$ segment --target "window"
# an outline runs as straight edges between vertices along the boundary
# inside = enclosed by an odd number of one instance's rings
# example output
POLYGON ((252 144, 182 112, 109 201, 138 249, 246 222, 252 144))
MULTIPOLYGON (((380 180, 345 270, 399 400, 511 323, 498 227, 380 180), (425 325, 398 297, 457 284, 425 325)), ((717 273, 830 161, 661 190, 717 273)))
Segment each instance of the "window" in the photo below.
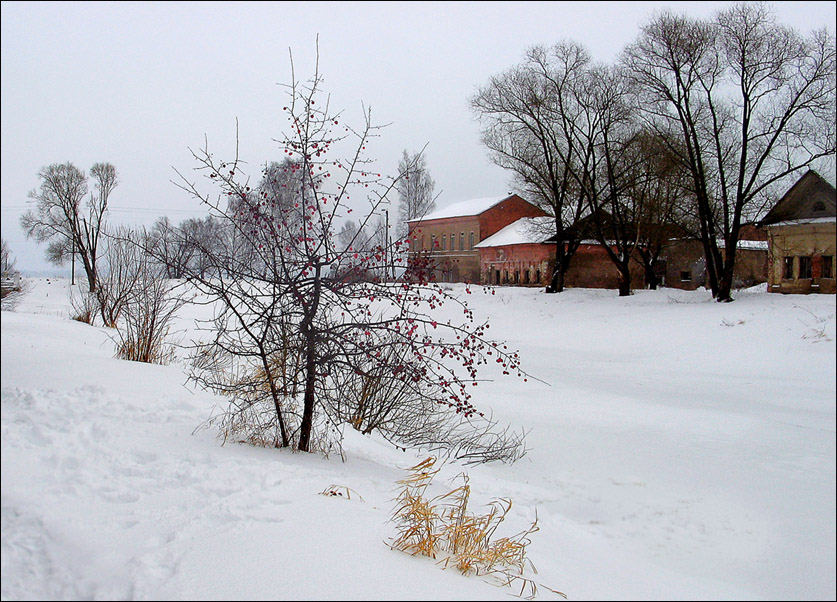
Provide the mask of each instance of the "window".
POLYGON ((821 278, 827 278, 829 279, 834 278, 833 265, 833 256, 829 256, 823 255, 821 258, 821 278))
POLYGON ((692 279, 690 271, 681 271, 680 274, 680 281, 683 282, 691 282, 692 279))
POLYGON ((436 250, 437 247, 436 236, 434 233, 432 236, 431 234, 431 248, 432 250, 436 250))
POLYGON ((473 249, 474 247, 475 241, 475 237, 474 232, 470 232, 469 237, 469 249, 473 249))
POLYGON ((799 256, 799 279, 812 279, 812 258, 809 256, 799 256))
POLYGON ((789 280, 793 279, 793 271, 794 257, 784 257, 784 267, 783 278, 789 280))
POLYGON ((443 234, 441 237, 441 250, 446 250, 446 246, 447 239, 446 235, 443 234))
POLYGON ((821 201, 816 201, 813 206, 813 211, 816 212, 821 212, 825 211, 825 204, 821 201))
POLYGON ((465 234, 466 233, 462 232, 460 233, 459 250, 462 251, 466 249, 464 249, 465 241, 465 234))

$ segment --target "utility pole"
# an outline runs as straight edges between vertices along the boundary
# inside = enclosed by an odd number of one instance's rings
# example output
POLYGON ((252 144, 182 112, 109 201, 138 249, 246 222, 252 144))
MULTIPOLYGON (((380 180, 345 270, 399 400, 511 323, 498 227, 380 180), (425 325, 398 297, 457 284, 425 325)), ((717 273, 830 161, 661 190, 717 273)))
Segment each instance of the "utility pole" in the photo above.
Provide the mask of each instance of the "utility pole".
POLYGON ((77 218, 75 214, 73 216, 73 221, 71 237, 72 244, 71 259, 71 287, 75 284, 74 280, 75 270, 75 242, 76 220, 77 218))
POLYGON ((388 258, 389 252, 388 250, 390 245, 389 240, 389 225, 388 210, 386 209, 384 210, 385 216, 385 221, 384 244, 384 263, 385 277, 389 276, 388 262, 388 258))

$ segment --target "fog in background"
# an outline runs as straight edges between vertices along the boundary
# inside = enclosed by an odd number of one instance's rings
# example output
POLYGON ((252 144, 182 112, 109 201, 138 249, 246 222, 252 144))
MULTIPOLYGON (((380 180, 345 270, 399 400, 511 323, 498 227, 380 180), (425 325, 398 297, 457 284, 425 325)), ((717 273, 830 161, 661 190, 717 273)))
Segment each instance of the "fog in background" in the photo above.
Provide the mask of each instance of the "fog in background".
MULTIPOLYGON (((284 84, 291 81, 289 54, 291 48, 297 79, 306 80, 312 73, 318 36, 320 70, 333 107, 345 108, 344 119, 359 125, 362 103, 372 108, 373 121, 388 125, 369 148, 382 173, 394 175, 403 148, 414 152, 425 146, 428 170, 435 181, 439 207, 465 199, 510 193, 510 174, 493 165, 480 141, 480 127, 469 106, 470 97, 493 76, 520 62, 529 46, 571 39, 583 44, 597 61, 612 61, 656 12, 667 8, 696 17, 707 17, 731 2, 681 2, 291 3, 48 3, 2 2, 2 233, 23 273, 69 273, 44 261, 45 246, 25 240, 18 217, 29 207, 27 193, 38 186, 37 171, 49 164, 69 161, 86 171, 97 161, 114 163, 121 179, 111 198, 110 222, 149 225, 159 216, 168 215, 173 222, 205 215, 207 210, 172 183, 175 168, 188 175, 195 166, 187 147, 202 147, 206 136, 211 151, 221 158, 233 152, 238 118, 240 151, 255 181, 264 162, 283 158, 276 139, 286 123, 284 84)), ((815 28, 835 29, 835 2, 772 2, 778 21, 806 33, 815 28)), ((823 175, 834 183, 833 162, 823 175)))

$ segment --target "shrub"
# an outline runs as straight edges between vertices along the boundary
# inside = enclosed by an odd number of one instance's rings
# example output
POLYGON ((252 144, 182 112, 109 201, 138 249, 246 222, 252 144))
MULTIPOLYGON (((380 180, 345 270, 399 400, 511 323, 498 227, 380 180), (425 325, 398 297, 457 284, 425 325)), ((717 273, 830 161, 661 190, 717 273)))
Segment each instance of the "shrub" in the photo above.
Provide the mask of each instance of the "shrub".
POLYGON ((171 282, 147 273, 140 280, 122 309, 123 318, 122 325, 117 331, 118 343, 116 357, 126 360, 161 364, 166 363, 171 359, 173 350, 165 344, 175 312, 186 302, 184 298, 175 294, 174 286, 171 282))
POLYGON ((92 325, 99 310, 99 305, 97 297, 95 293, 85 292, 78 289, 70 291, 70 299, 71 311, 70 315, 71 319, 88 324, 92 325))

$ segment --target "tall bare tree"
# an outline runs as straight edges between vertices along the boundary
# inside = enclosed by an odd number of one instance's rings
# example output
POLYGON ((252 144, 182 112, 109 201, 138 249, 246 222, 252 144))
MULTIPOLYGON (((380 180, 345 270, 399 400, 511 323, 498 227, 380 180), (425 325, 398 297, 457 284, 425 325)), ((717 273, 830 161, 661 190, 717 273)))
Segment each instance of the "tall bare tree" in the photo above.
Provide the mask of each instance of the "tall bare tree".
POLYGON ((34 238, 39 242, 48 242, 47 257, 50 262, 60 265, 77 255, 81 258, 91 293, 96 290, 98 248, 110 195, 118 182, 116 168, 108 163, 97 163, 91 169, 90 174, 94 184, 94 190, 87 199, 85 211, 82 210, 82 202, 88 191, 88 181, 85 173, 69 162, 64 164, 52 164, 42 169, 38 175, 41 181, 39 189, 31 191, 28 196, 36 201, 36 208, 25 213, 21 218, 21 225, 27 236, 34 238))
POLYGON ((581 109, 572 124, 570 130, 577 146, 588 159, 569 170, 590 209, 590 221, 594 234, 617 270, 619 296, 629 295, 631 290, 630 262, 634 259, 640 240, 639 234, 646 209, 644 197, 630 194, 630 185, 647 176, 638 167, 640 155, 636 151, 639 135, 634 118, 635 108, 630 83, 620 68, 603 65, 588 68, 584 72, 583 84, 576 91, 577 103, 581 109))
POLYGON ((736 251, 742 222, 755 217, 763 207, 772 186, 821 159, 835 154, 835 38, 822 29, 805 37, 777 22, 767 6, 759 3, 738 4, 705 21, 665 12, 644 26, 638 40, 627 48, 623 59, 645 94, 642 113, 648 126, 666 139, 676 136, 680 143, 671 147, 691 176, 690 193, 695 197, 710 287, 717 301, 731 301, 736 251))
POLYGON ((584 195, 573 173, 590 160, 588 149, 580 148, 573 130, 582 110, 577 100, 590 60, 588 53, 579 45, 566 41, 548 49, 539 46, 531 49, 522 63, 506 72, 493 77, 471 100, 472 107, 483 123, 483 140, 496 164, 512 172, 516 182, 531 200, 554 217, 555 253, 554 270, 548 291, 559 292, 564 289, 564 276, 579 245, 581 233, 575 226, 587 210, 584 195))
POLYGON ((399 162, 398 171, 401 176, 396 185, 396 192, 398 193, 399 215, 397 234, 401 239, 406 238, 408 231, 407 221, 421 218, 430 213, 435 209, 436 196, 434 196, 435 182, 431 177, 427 168, 425 156, 421 153, 410 153, 405 149, 399 162))

